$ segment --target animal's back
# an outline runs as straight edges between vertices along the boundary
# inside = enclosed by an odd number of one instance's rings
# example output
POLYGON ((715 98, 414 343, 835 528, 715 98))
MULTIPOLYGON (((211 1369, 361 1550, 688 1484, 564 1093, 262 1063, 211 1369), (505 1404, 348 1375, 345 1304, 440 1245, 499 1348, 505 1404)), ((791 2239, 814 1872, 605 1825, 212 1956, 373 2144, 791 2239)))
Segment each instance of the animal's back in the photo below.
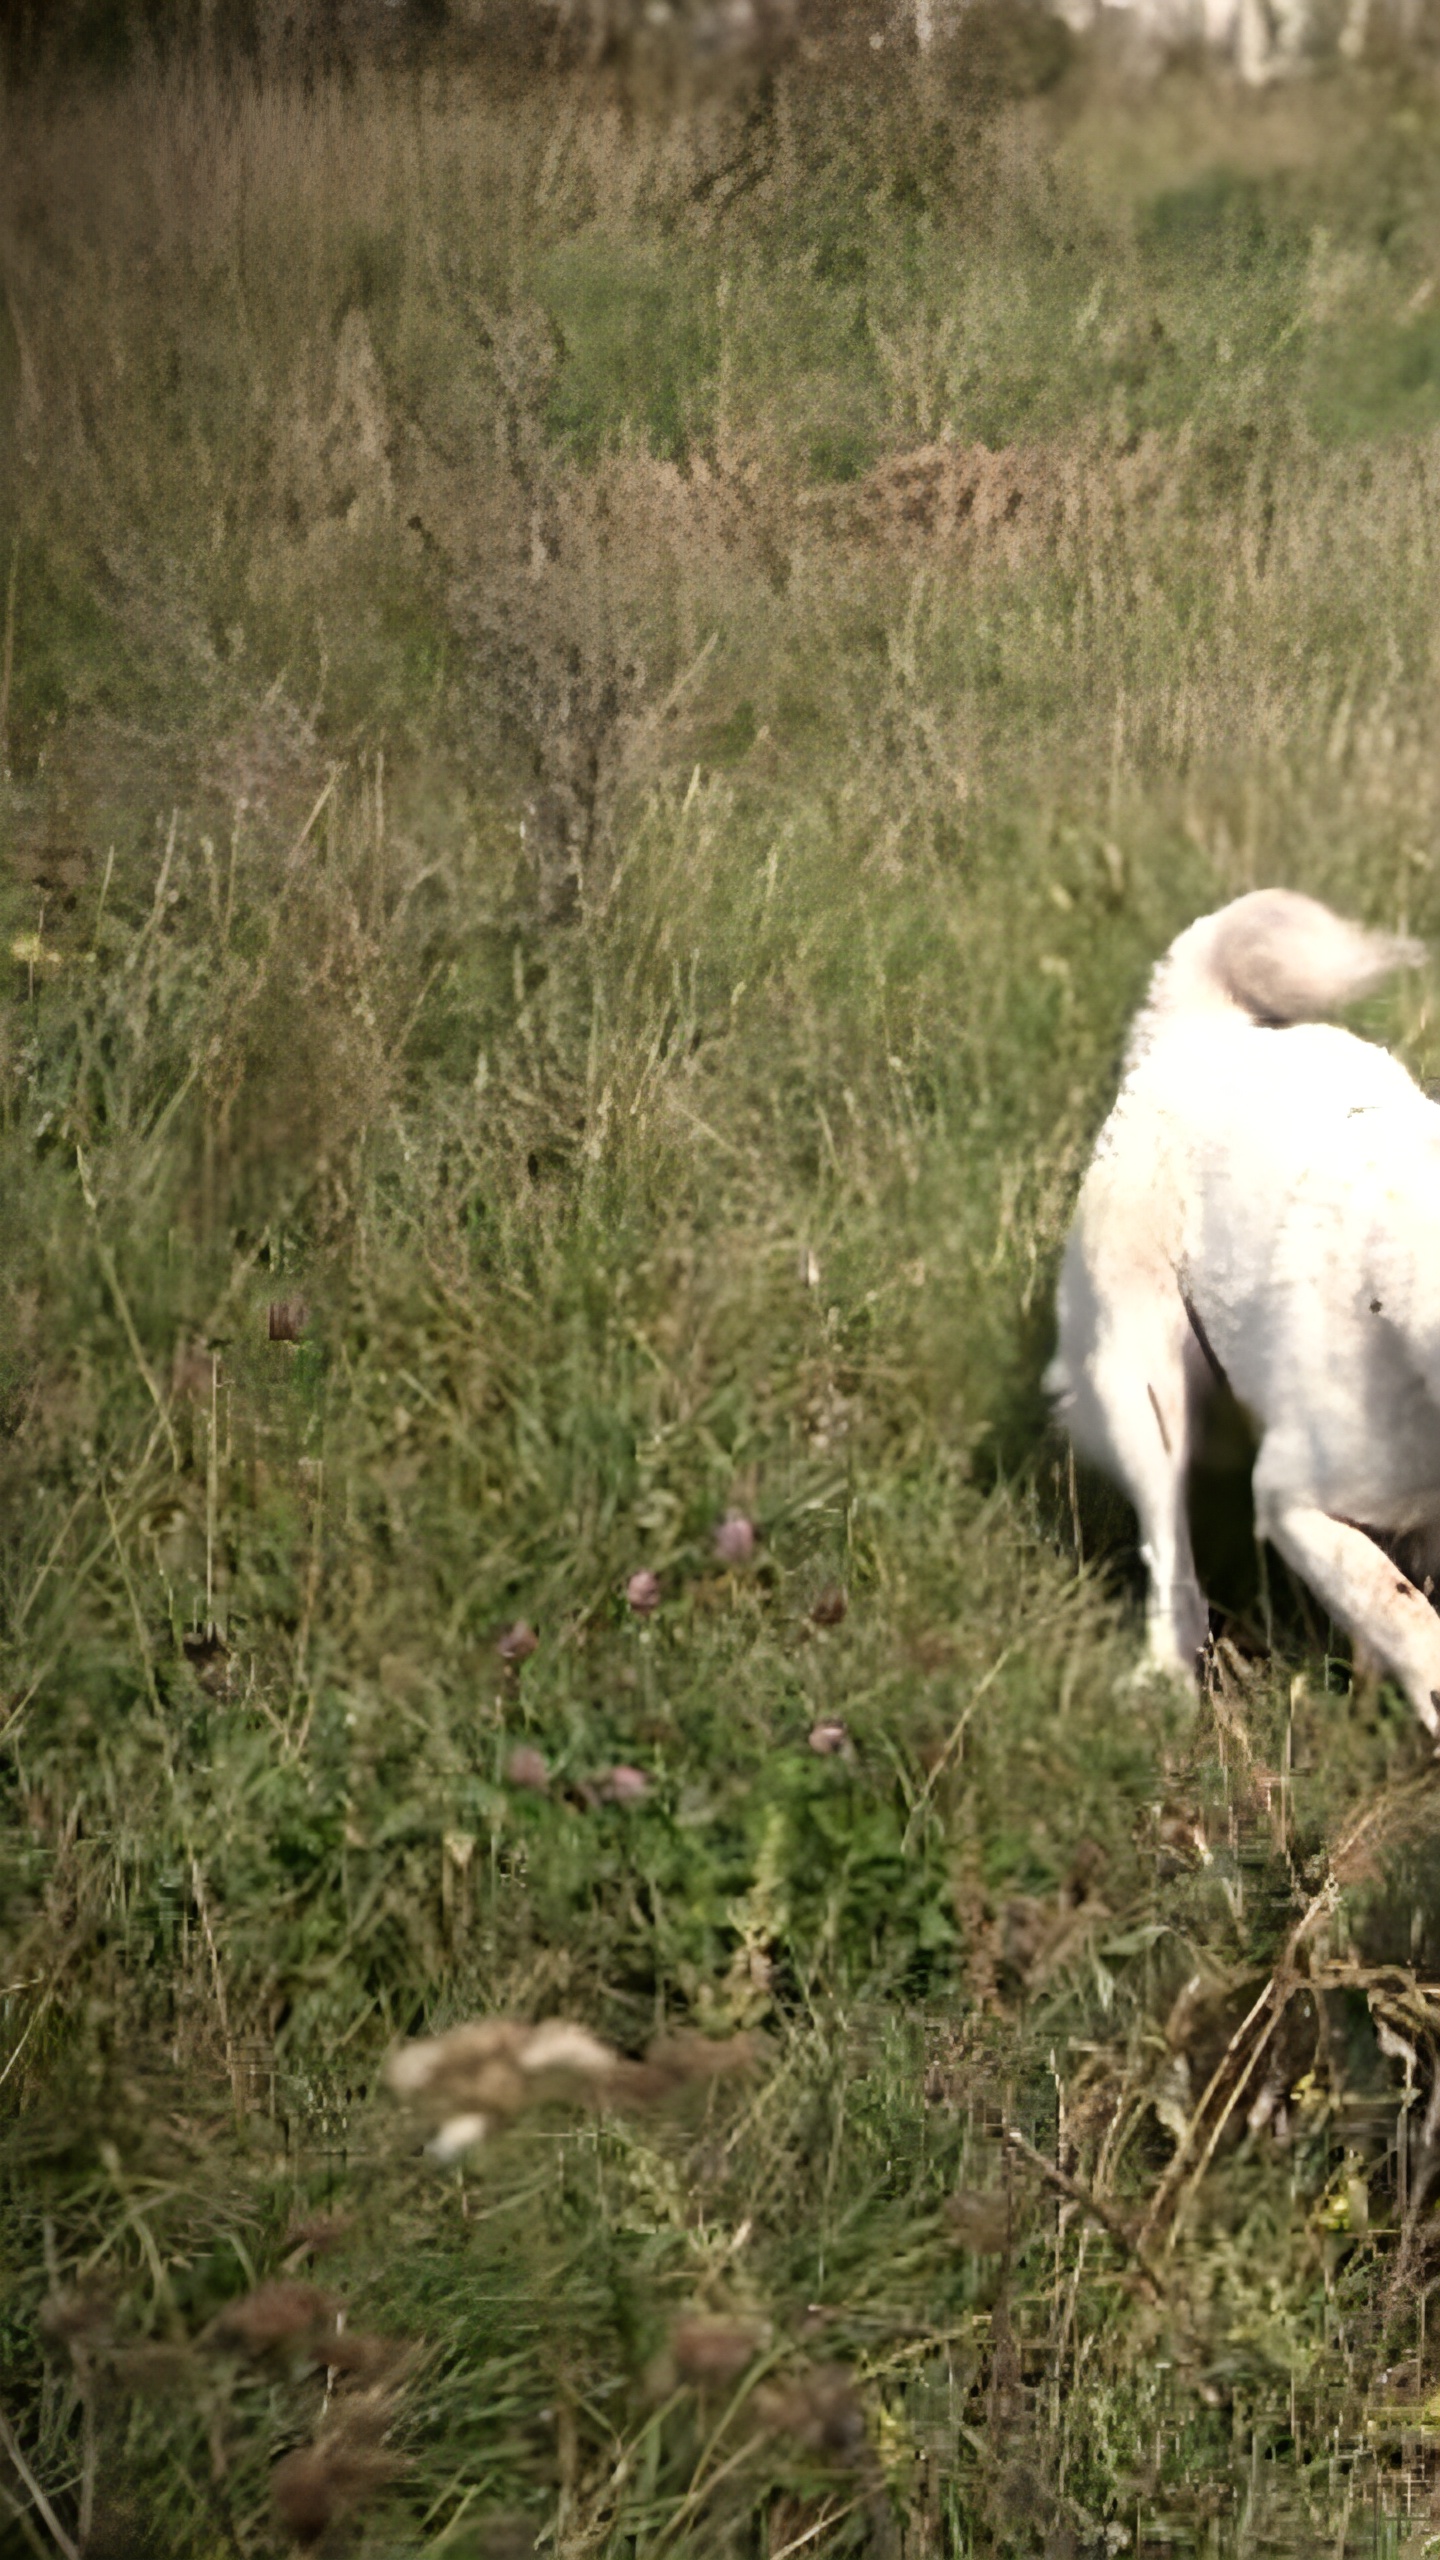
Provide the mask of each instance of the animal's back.
POLYGON ((1176 1279, 1236 1392, 1259 1412, 1274 1400, 1288 1352, 1318 1324, 1340 1358, 1336 1327, 1399 1293, 1412 1305, 1425 1262, 1440 1276, 1440 1115, 1396 1060, 1374 1045, 1330 1026, 1302 1025, 1270 1032, 1243 1022, 1222 1038, 1158 1042, 1151 1063, 1173 1106, 1172 1161, 1183 1154, 1176 1279))
POLYGON ((1274 1276, 1299 1186, 1318 1186, 1340 1225, 1369 1230, 1388 1183, 1387 1165, 1417 1143, 1416 1113, 1438 1130, 1440 1121, 1399 1063, 1377 1046, 1309 1016, 1364 992, 1395 967, 1416 963, 1424 948, 1401 937, 1370 933, 1295 892, 1255 892, 1189 927, 1161 958, 1132 1031, 1122 1083, 1083 1183, 1059 1285, 1059 1346, 1045 1380, 1052 1395, 1073 1394, 1100 1312, 1155 1287, 1185 1294, 1207 1325, 1206 1302, 1233 1352, 1227 1309, 1253 1303, 1274 1276))

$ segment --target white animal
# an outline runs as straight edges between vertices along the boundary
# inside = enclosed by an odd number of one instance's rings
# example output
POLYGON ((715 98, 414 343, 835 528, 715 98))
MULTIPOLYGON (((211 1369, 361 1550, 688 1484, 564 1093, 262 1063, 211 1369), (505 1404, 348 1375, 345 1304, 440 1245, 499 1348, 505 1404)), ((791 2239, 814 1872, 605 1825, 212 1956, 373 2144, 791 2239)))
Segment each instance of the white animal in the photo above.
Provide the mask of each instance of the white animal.
POLYGON ((1129 1043, 1121 1088, 1083 1184, 1059 1286, 1059 1349, 1046 1378, 1076 1448, 1115 1477, 1135 1505, 1149 1581, 1148 1650, 1152 1663, 1193 1680, 1208 1626, 1186 1519, 1186 1475, 1204 1402, 1223 1377, 1254 1424, 1256 1526, 1351 1637, 1402 1685, 1426 1729, 1440 1735, 1440 1617, 1429 1604, 1430 1573, 1440 1575, 1440 1111, 1383 1049, 1316 1020, 1425 954, 1416 942, 1361 930, 1307 897, 1274 888, 1243 897, 1183 932, 1157 967, 1129 1043), (1423 1590, 1378 1540, 1411 1563, 1423 1590))
MULTIPOLYGON (((1374 0, 1342 0, 1319 0, 1050 0, 1051 7, 1079 34, 1110 21, 1129 26, 1162 57, 1169 48, 1197 41, 1232 63, 1241 81, 1260 86, 1334 49, 1349 60, 1363 57, 1372 18, 1378 14, 1374 0)), ((1389 0, 1384 13, 1401 37, 1415 34, 1416 0, 1389 0)), ((925 0, 927 12, 933 16, 934 0, 925 0)), ((922 0, 916 0, 917 33, 922 0)))

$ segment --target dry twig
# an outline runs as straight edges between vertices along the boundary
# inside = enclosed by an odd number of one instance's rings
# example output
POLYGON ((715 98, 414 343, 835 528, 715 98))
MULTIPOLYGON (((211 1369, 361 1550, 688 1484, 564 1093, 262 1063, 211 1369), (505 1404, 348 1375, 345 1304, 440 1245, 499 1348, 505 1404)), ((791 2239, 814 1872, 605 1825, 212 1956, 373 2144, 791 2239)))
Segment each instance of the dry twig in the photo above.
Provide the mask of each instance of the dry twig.
POLYGON ((1312 1981, 1309 1967, 1302 1969, 1299 1956, 1313 1928, 1337 1908, 1342 1887, 1366 1873, 1380 1848, 1434 1824, 1438 1773, 1428 1767, 1416 1781, 1385 1790, 1347 1825, 1332 1851, 1324 1878, 1291 1931, 1271 1975, 1228 2042, 1155 2191, 1137 2239, 1143 2247, 1173 2204, 1165 2246, 1173 2247, 1186 2211, 1198 2192, 1225 2131, 1293 1995, 1312 1981))
POLYGON ((1134 2262, 1147 2294, 1158 2304, 1166 2299, 1165 2282, 1143 2247, 1144 2234, 1137 2235, 1122 2216, 1088 2187, 1048 2159, 1012 2125, 1006 2124, 1003 2137, 1008 2146, 1060 2193, 1079 2206, 1134 2262))
POLYGON ((35 2508, 66 2560, 80 2560, 79 2547, 61 2524, 43 2489, 29 2465, 5 2413, 0 2409, 0 2446, 29 2495, 35 2508))

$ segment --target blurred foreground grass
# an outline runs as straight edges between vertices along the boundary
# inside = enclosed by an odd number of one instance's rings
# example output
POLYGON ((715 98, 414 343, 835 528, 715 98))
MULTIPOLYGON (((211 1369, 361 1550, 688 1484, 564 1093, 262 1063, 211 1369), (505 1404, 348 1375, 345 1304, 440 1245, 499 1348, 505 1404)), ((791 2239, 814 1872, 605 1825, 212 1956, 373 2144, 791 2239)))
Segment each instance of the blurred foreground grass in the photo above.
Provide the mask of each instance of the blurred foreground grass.
MULTIPOLYGON (((1178 70, 1140 101, 1099 61, 984 13, 923 63, 863 43, 702 90, 455 69, 287 87, 187 66, 5 103, 0 185, 3 652, 3 1871, 0 2545, 104 2554, 833 2552, 1416 2551, 1431 2547, 1439 2404, 1425 2308, 1436 2271, 1436 1797, 1403 1705, 1356 1692, 1303 1597, 1259 1579, 1232 1460, 1203 1524, 1230 1634, 1204 1708, 1129 1685, 1139 1639, 1127 1520, 1097 1487, 1070 1487, 1039 1394, 1058 1241, 1148 962, 1194 911, 1276 878, 1435 936, 1440 108, 1422 65, 1241 99, 1178 70), (394 2040, 492 2014, 575 2017, 631 2055, 697 2029, 747 2067, 593 2113, 550 2106, 441 2170, 379 2079, 394 2040), (749 1559, 715 1550, 728 1511, 759 1530, 749 1559)), ((1423 1075, 1437 1046, 1423 983, 1370 1016, 1423 1075)))

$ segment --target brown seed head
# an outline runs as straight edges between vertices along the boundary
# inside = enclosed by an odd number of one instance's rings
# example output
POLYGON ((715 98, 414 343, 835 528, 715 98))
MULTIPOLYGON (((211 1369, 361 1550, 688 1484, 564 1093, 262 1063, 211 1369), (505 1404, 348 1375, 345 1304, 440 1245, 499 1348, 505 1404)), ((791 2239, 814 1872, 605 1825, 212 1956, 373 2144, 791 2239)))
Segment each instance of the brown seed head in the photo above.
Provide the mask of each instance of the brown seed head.
POLYGON ((813 1624, 822 1627, 830 1627, 840 1624, 848 1612, 848 1597, 842 1585, 833 1583, 824 1588, 816 1597, 809 1614, 813 1624))
POLYGON ((310 2446, 296 2449, 275 2465, 271 2475, 272 2496, 278 2520, 303 2547, 319 2542, 331 2525, 363 2503, 366 2497, 392 2477, 399 2465, 380 2447, 336 2430, 310 2446))
POLYGON ((272 2496, 278 2520, 303 2546, 319 2541, 335 2517, 337 2500, 329 2465, 315 2447, 299 2448, 280 2459, 271 2475, 272 2496))
POLYGON ((539 1639, 531 1625, 522 1619, 507 1626, 498 1637, 496 1648, 502 1660, 517 1665, 529 1658, 537 1648, 539 1639))
POLYGON ((212 2335, 253 2355, 262 2355, 275 2348, 312 2342, 322 2329, 334 2323, 335 2299, 314 2286, 298 2280, 274 2280, 263 2284, 223 2308, 210 2325, 212 2335))
POLYGON ((401 2342, 372 2333, 342 2329, 325 2343, 325 2362, 329 2370, 342 2375, 360 2385, 373 2384, 392 2373, 405 2356, 406 2350, 401 2342))
POLYGON ((352 2227, 354 2217, 347 2212, 320 2212, 292 2220, 285 2234, 285 2248, 296 2257, 302 2252, 315 2256, 324 2255, 341 2244, 352 2227))
POLYGON ((808 2450, 851 2461, 863 2452, 865 2439, 864 2413, 847 2370, 837 2365, 811 2367, 787 2381, 764 2387, 755 2395, 756 2414, 768 2429, 789 2436, 808 2450))
POLYGON ((670 2344, 675 2368, 680 2379, 695 2386, 715 2385, 723 2387, 737 2380, 766 2344, 766 2325, 751 2318, 694 2315, 683 2318, 673 2328, 670 2344))
POLYGON ((622 2095, 641 2103, 664 2099, 687 2086, 752 2068, 763 2050, 762 2040, 745 2031, 723 2038, 713 2038, 694 2030, 684 2030, 653 2040, 641 2062, 621 2064, 616 2083, 622 2095))
POLYGON ((273 1342, 298 1342, 306 1331, 309 1315, 308 1306, 303 1299, 296 1297, 270 1302, 268 1312, 268 1338, 273 1342))

